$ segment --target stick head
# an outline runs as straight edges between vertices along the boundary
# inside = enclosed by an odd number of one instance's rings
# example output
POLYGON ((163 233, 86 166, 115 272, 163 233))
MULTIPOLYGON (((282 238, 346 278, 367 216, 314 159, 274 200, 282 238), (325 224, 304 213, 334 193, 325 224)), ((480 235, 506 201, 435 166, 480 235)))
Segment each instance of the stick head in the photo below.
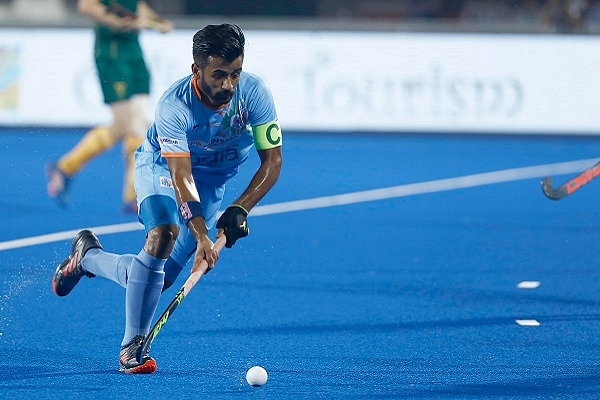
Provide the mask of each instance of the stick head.
POLYGON ((542 189, 547 196, 548 196, 548 194, 552 192, 553 180, 551 177, 544 177, 541 183, 542 187, 542 189))
POLYGON ((546 197, 553 200, 559 200, 563 198, 567 195, 566 191, 562 187, 555 190, 553 187, 553 180, 549 177, 544 177, 541 183, 542 189, 546 197))

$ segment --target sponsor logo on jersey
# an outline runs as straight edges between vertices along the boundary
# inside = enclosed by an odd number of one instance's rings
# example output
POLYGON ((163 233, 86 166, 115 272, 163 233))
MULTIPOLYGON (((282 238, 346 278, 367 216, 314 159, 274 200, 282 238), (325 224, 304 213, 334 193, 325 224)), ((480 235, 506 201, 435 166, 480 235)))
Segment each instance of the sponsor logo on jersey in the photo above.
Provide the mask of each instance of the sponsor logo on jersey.
POLYGON ((190 148, 200 148, 206 150, 213 150, 223 147, 229 143, 236 140, 241 136, 241 132, 233 132, 230 134, 223 134, 223 132, 214 137, 207 143, 197 140, 189 141, 188 144, 190 148))
POLYGON ((231 147, 221 151, 215 151, 209 154, 201 155, 192 155, 192 163, 195 164, 205 166, 210 166, 224 162, 229 162, 239 160, 240 156, 237 148, 231 147))
POLYGON ((159 135, 158 140, 160 144, 169 145, 179 145, 179 141, 175 139, 162 137, 160 137, 159 135))
POLYGON ((122 99, 126 97, 128 85, 125 81, 118 81, 113 84, 113 88, 115 95, 118 99, 122 99))
POLYGON ((162 176, 159 178, 160 186, 168 188, 173 188, 172 180, 169 178, 162 176))

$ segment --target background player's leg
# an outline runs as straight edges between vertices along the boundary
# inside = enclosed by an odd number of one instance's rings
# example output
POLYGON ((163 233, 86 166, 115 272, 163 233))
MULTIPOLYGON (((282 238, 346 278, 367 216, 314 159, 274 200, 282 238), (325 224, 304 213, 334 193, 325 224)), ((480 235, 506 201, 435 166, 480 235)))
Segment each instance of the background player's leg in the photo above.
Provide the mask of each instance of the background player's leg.
POLYGON ((93 158, 107 150, 113 147, 117 139, 109 127, 105 126, 99 126, 88 131, 75 147, 59 159, 57 166, 59 170, 68 176, 73 176, 78 172, 93 158))
POLYGON ((71 179, 93 158, 114 146, 117 140, 114 134, 109 127, 104 126, 100 126, 92 129, 86 133, 83 137, 69 152, 65 154, 54 164, 50 164, 47 168, 47 179, 48 177, 47 189, 48 195, 52 198, 56 198, 63 203, 66 203, 66 193, 71 179))
POLYGON ((148 95, 144 94, 134 96, 129 100, 121 102, 113 106, 113 113, 115 117, 115 125, 124 133, 123 142, 124 176, 122 198, 125 212, 137 213, 136 194, 134 188, 134 154, 145 138, 149 124, 146 111, 148 95))
POLYGON ((137 213, 138 209, 136 201, 136 194, 134 188, 134 173, 135 169, 134 160, 134 155, 136 150, 142 143, 144 139, 133 135, 128 135, 123 141, 123 156, 125 168, 124 173, 124 177, 122 197, 123 205, 123 211, 129 213, 137 213))

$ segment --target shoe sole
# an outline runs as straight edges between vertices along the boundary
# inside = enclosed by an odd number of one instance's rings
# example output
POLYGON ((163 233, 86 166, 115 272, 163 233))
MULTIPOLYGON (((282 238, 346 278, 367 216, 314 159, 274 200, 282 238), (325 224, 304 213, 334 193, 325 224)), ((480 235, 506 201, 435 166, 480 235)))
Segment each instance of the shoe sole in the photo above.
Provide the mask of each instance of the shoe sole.
POLYGON ((155 360, 152 359, 147 361, 143 364, 132 368, 120 368, 119 372, 122 372, 126 374, 151 374, 157 371, 157 365, 155 360))
POLYGON ((71 257, 65 260, 60 264, 55 273, 54 278, 52 281, 52 289, 55 294, 62 297, 68 295, 77 284, 81 278, 71 283, 73 284, 68 286, 62 285, 60 288, 60 293, 57 284, 58 278, 62 276, 66 276, 76 267, 77 263, 77 254, 75 254, 74 257, 71 257))

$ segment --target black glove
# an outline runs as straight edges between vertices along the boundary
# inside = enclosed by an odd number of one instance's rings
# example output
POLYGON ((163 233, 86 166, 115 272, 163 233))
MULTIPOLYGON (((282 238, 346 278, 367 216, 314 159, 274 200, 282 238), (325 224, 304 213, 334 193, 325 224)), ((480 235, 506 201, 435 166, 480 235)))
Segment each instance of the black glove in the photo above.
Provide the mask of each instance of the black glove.
POLYGON ((242 207, 238 205, 231 205, 226 209, 218 220, 216 226, 217 229, 223 229, 226 237, 226 247, 231 248, 236 242, 240 238, 248 236, 249 232, 249 229, 247 225, 247 216, 248 212, 242 207))

